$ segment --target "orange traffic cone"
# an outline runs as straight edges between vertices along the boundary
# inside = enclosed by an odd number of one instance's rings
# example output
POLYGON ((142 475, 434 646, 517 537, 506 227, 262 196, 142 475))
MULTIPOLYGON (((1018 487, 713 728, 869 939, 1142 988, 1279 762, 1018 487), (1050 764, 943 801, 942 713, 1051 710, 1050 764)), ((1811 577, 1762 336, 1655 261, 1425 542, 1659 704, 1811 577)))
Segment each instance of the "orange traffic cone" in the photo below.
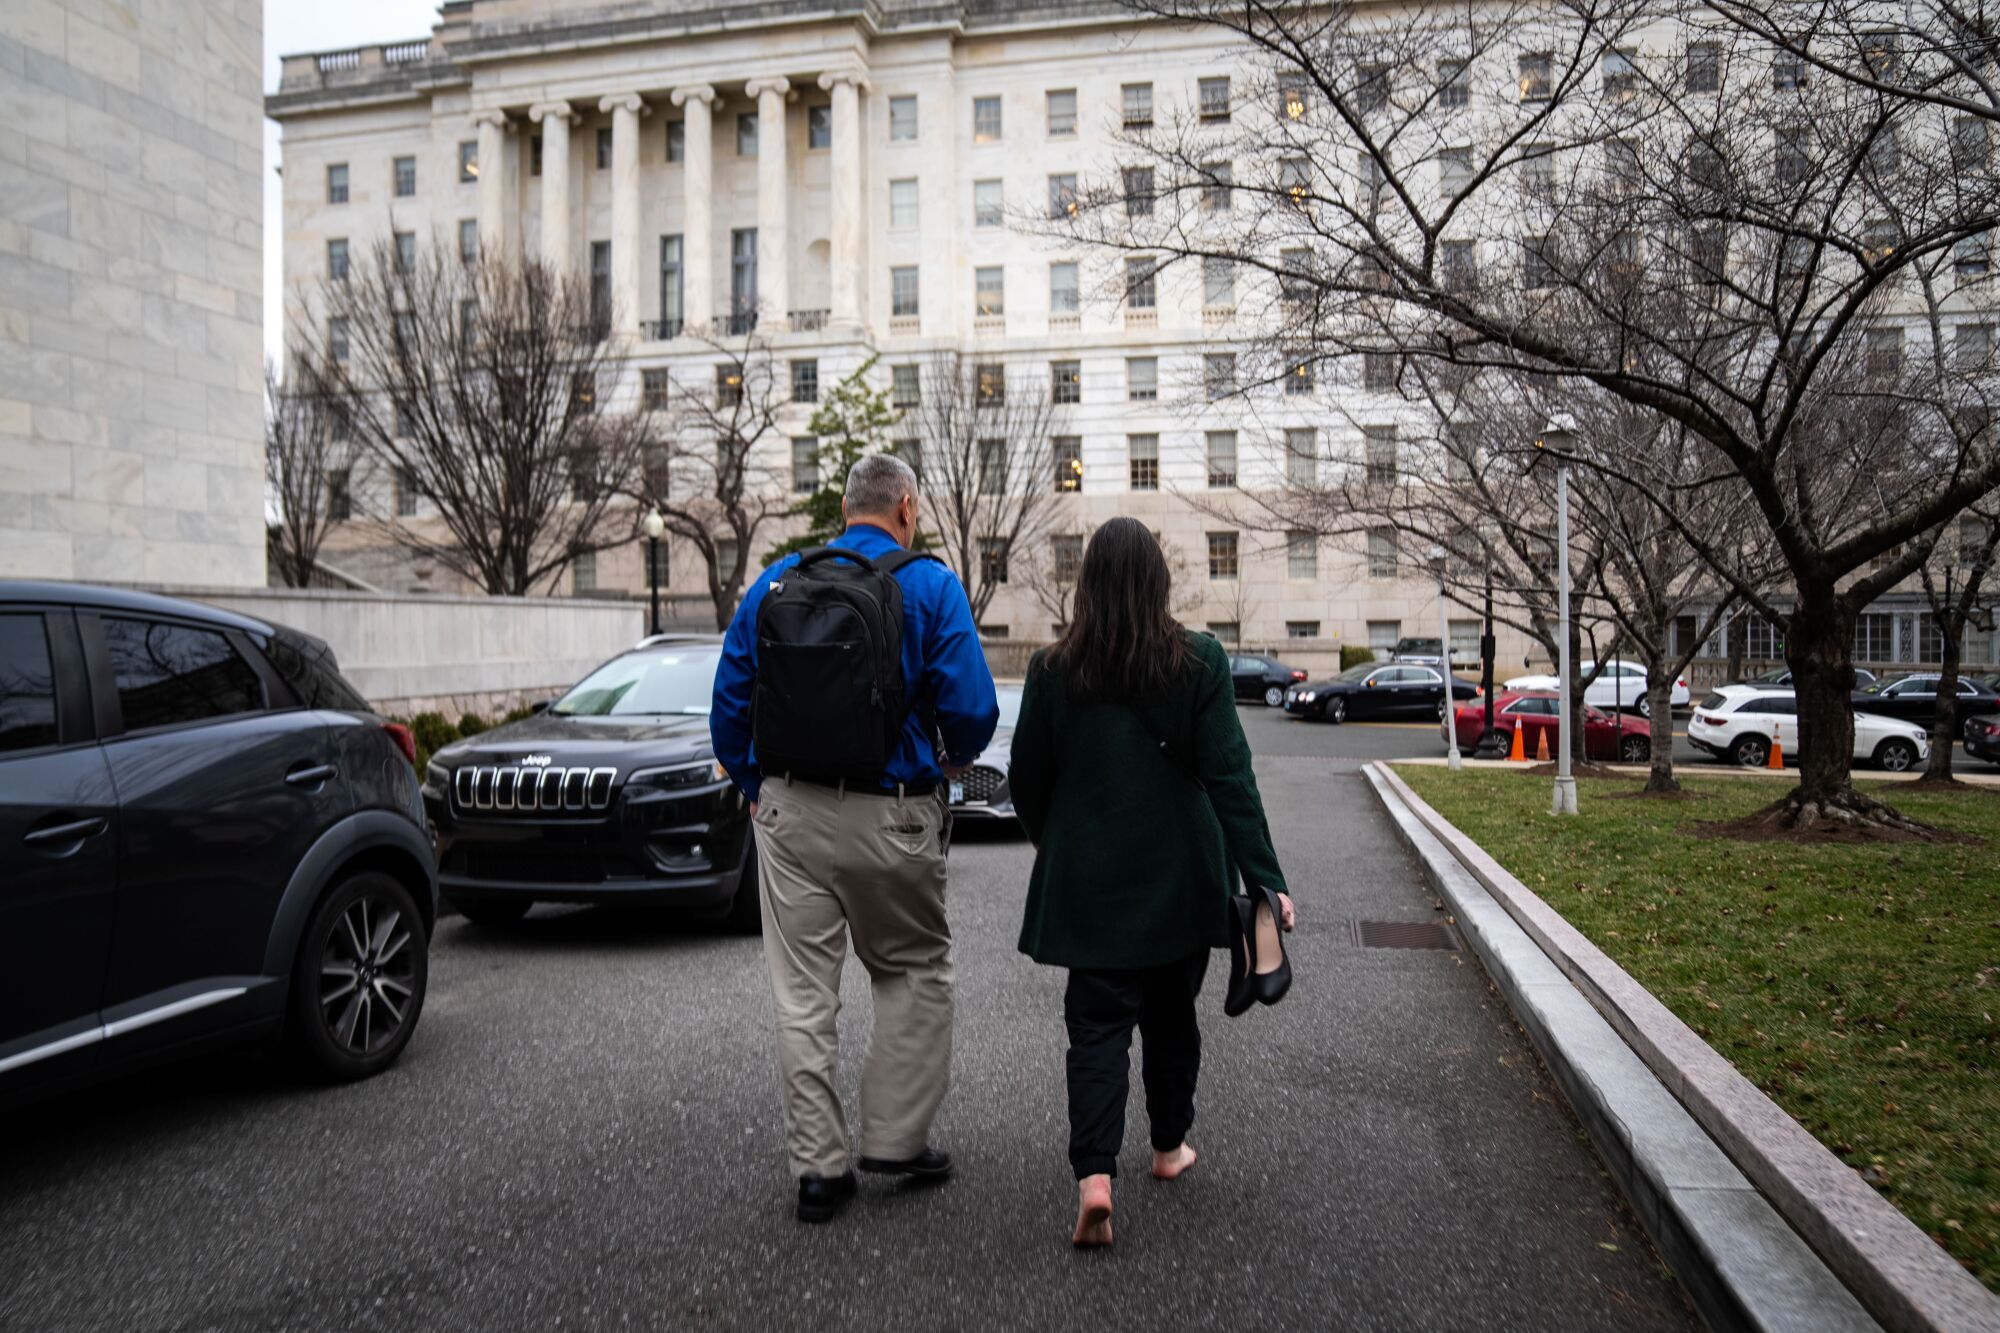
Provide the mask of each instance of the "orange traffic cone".
POLYGON ((1780 770, 1784 767, 1783 748, 1782 742, 1774 727, 1774 733, 1768 754, 1767 767, 1772 770, 1780 770))
POLYGON ((1536 759, 1537 763, 1546 763, 1550 761, 1550 757, 1547 728, 1538 728, 1538 737, 1536 759))
POLYGON ((1509 762, 1525 762, 1527 758, 1525 747, 1525 739, 1524 730, 1521 726, 1517 725, 1512 728, 1512 737, 1509 758, 1509 762))

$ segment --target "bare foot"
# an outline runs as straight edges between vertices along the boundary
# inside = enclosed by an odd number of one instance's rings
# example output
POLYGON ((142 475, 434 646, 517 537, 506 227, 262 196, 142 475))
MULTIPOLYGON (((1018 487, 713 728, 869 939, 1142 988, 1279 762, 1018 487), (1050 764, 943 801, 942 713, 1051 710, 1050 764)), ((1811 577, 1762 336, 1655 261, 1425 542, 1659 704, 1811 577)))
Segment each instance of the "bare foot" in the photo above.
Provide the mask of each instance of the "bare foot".
POLYGON ((1088 1177, 1079 1182, 1079 1208, 1077 1224, 1072 1239, 1072 1244, 1079 1248, 1111 1245, 1113 1237, 1110 1219, 1112 1212, 1110 1176, 1101 1174, 1088 1177))
POLYGON ((1254 915, 1256 934, 1256 959, 1255 972, 1265 974, 1276 970, 1282 960, 1278 922, 1273 917, 1267 901, 1260 897, 1257 901, 1254 915))
POLYGON ((1191 1145, 1184 1142, 1168 1152, 1154 1152, 1151 1171, 1154 1177, 1161 1180, 1174 1180, 1196 1162, 1198 1155, 1191 1145))

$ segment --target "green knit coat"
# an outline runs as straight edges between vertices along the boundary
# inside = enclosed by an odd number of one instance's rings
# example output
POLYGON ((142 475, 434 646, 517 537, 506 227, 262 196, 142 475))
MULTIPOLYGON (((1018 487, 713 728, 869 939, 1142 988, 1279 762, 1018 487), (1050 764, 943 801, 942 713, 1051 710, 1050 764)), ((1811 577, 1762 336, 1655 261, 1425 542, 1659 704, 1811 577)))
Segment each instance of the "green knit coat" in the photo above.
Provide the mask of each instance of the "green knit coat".
POLYGON ((1215 639, 1189 633, 1196 665, 1170 695, 1133 706, 1121 702, 1078 704, 1069 699, 1057 672, 1038 654, 1031 664, 1012 748, 1009 783, 1017 812, 1037 850, 1018 948, 1039 963, 1087 969, 1139 968, 1162 964, 1229 943, 1228 900, 1239 881, 1287 893, 1252 770, 1251 755, 1236 713, 1228 657, 1215 639))

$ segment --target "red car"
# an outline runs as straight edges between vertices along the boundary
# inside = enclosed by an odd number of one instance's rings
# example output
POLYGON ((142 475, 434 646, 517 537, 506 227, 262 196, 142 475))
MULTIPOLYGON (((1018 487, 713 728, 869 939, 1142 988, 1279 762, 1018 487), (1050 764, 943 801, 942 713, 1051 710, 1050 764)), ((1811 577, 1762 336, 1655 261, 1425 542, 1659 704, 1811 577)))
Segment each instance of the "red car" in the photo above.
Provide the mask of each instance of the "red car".
MULTIPOLYGON (((1525 751, 1531 759, 1538 751, 1540 734, 1546 731, 1550 754, 1556 753, 1559 739, 1559 698, 1554 691, 1501 691, 1493 699, 1493 726, 1511 747, 1513 728, 1523 726, 1525 751)), ((1614 716, 1587 705, 1583 710, 1586 757, 1592 760, 1641 763, 1649 761, 1651 748, 1650 723, 1644 718, 1622 714, 1614 716)), ((1454 717, 1459 746, 1466 751, 1477 745, 1485 729, 1485 701, 1477 700, 1457 708, 1454 717)))

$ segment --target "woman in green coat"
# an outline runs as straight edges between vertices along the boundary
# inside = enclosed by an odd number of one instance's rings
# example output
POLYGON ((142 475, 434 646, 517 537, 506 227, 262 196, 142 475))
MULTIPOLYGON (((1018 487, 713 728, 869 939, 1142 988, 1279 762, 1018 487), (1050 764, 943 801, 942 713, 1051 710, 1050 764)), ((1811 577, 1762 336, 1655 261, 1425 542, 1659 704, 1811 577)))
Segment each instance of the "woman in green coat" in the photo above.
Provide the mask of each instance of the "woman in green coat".
POLYGON ((1172 1181, 1196 1161, 1188 1142, 1201 1047, 1194 1006, 1212 948, 1232 948, 1232 976, 1224 1012, 1278 1000, 1291 980, 1278 932, 1293 927, 1293 910, 1270 838, 1239 720, 1227 657, 1216 640, 1184 630, 1169 613, 1169 571, 1156 538, 1137 520, 1119 517, 1097 529, 1084 556, 1067 631, 1031 663, 1012 749, 1009 787, 1036 853, 1019 947, 1037 962, 1070 969, 1065 999, 1071 1162, 1080 1187, 1075 1245, 1110 1243, 1111 1184, 1123 1135, 1132 1031, 1139 1029, 1155 1177, 1172 1181), (1238 876, 1252 897, 1237 897, 1238 876))

